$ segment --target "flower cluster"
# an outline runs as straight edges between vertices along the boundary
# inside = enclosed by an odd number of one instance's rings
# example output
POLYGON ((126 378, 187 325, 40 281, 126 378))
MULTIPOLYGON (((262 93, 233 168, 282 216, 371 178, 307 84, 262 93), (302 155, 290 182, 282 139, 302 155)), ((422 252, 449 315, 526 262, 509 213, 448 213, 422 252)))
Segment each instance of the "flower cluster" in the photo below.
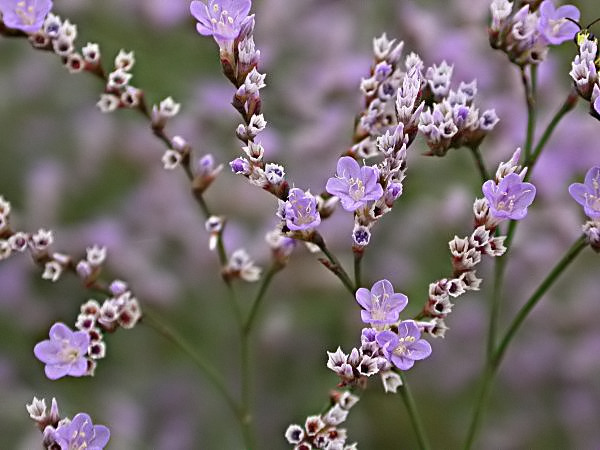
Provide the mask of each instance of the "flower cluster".
POLYGON ((491 47, 504 51, 512 62, 522 67, 526 65, 537 65, 546 57, 549 45, 559 45, 564 42, 573 39, 578 30, 578 26, 567 19, 579 20, 579 11, 575 6, 566 5, 556 8, 551 0, 545 0, 540 4, 536 2, 524 4, 518 11, 511 15, 514 3, 507 0, 493 0, 490 7, 492 17, 492 21, 488 31, 491 47))
POLYGON ((506 236, 494 234, 500 222, 508 219, 515 220, 524 219, 537 191, 532 184, 523 181, 528 169, 519 166, 520 149, 517 149, 508 161, 499 164, 494 180, 487 180, 482 187, 484 198, 475 200, 473 207, 474 215, 474 230, 471 235, 463 238, 456 236, 448 243, 452 259, 453 272, 451 278, 443 278, 429 284, 428 298, 419 318, 430 320, 419 324, 432 336, 443 337, 447 329, 443 319, 452 311, 454 304, 450 301, 457 298, 469 290, 478 290, 482 280, 477 278, 475 267, 481 262, 483 254, 493 257, 502 256, 506 250, 504 243, 506 236))
POLYGON ((396 392, 397 387, 401 384, 399 376, 392 370, 393 365, 397 370, 408 370, 413 366, 415 361, 427 358, 432 352, 430 344, 420 336, 424 328, 413 320, 400 320, 399 314, 408 305, 408 298, 403 294, 395 293, 391 283, 384 279, 375 283, 371 289, 359 288, 356 292, 356 300, 362 308, 361 317, 363 322, 370 324, 371 328, 363 328, 361 335, 361 346, 346 354, 338 347, 337 352, 328 352, 327 366, 340 377, 340 386, 352 385, 365 386, 368 377, 380 373, 386 392, 396 392))
POLYGON ((100 450, 104 449, 110 438, 110 431, 105 425, 94 425, 89 415, 85 413, 78 413, 72 418, 66 417, 61 419, 59 414, 57 402, 53 397, 50 410, 48 412, 45 399, 39 399, 34 397, 31 404, 25 406, 31 418, 37 423, 39 428, 43 433, 43 440, 42 444, 44 449, 53 450, 83 449, 94 450, 100 450))
POLYGON ((304 427, 296 424, 290 425, 285 432, 285 436, 288 442, 293 445, 294 450, 310 450, 314 448, 336 450, 357 450, 357 444, 346 444, 347 434, 347 430, 339 427, 346 419, 351 408, 358 402, 359 398, 348 391, 341 392, 333 391, 331 398, 333 404, 324 414, 311 416, 307 417, 304 427))
POLYGON ((600 166, 595 166, 588 170, 585 176, 584 183, 574 183, 569 186, 569 193, 579 204, 583 206, 585 214, 591 219, 583 225, 583 231, 586 236, 588 244, 596 251, 600 252, 600 166))
POLYGON ((598 76, 598 71, 600 64, 598 57, 598 40, 586 31, 581 32, 577 35, 578 53, 572 62, 572 69, 569 73, 574 83, 575 88, 580 97, 590 102, 590 113, 596 118, 600 120, 600 80, 598 76))

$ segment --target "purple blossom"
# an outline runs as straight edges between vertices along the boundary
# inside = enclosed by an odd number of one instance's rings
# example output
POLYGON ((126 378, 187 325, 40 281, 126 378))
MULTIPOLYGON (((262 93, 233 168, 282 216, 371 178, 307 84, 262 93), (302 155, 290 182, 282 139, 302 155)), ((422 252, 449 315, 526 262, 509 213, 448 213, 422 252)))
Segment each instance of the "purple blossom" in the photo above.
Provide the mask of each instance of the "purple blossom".
POLYGON ((356 292, 356 299, 363 309, 361 312, 361 318, 363 322, 375 325, 380 325, 393 324, 399 320, 399 313, 405 308, 408 303, 408 298, 403 294, 399 293, 395 293, 392 285, 388 280, 384 279, 376 282, 372 287, 370 291, 365 288, 359 288, 356 292))
POLYGON ((90 342, 90 338, 87 332, 79 331, 74 332, 68 327, 62 323, 56 323, 51 328, 49 334, 50 339, 38 343, 34 348, 34 354, 41 361, 46 364, 45 369, 46 376, 50 379, 54 380, 67 375, 78 377, 86 374, 88 366, 88 362, 86 356, 90 342))
POLYGON ((574 183, 569 186, 569 193, 579 204, 583 206, 586 215, 593 220, 600 219, 600 166, 595 166, 587 171, 585 178, 584 183, 574 183))
POLYGON ((530 183, 523 182, 520 176, 515 173, 511 173, 506 176, 497 184, 492 180, 487 180, 482 187, 483 193, 489 204, 490 211, 493 216, 498 219, 505 219, 520 220, 526 216, 528 207, 533 202, 536 192, 535 186, 530 183))
POLYGON ((309 191, 305 192, 297 188, 292 188, 289 192, 288 200, 285 202, 284 217, 287 227, 291 230, 306 230, 318 226, 321 221, 320 215, 317 208, 317 200, 309 191))
POLYGON ((401 370, 408 370, 413 366, 415 360, 421 360, 426 358, 431 354, 432 350, 430 344, 425 340, 420 338, 420 331, 415 321, 411 320, 407 320, 400 323, 397 334, 389 330, 383 331, 377 334, 377 341, 383 350, 385 357, 398 368, 401 370))
POLYGON ((0 11, 2 14, 2 19, 7 28, 18 29, 25 32, 34 32, 40 30, 46 17, 52 8, 52 0, 0 0, 0 11))
POLYGON ((59 445, 61 450, 75 450, 79 449, 94 450, 102 450, 106 445, 110 437, 110 431, 106 426, 93 424, 89 415, 84 413, 79 413, 70 421, 58 426, 52 437, 57 445, 59 445))
POLYGON ((331 194, 339 197, 343 208, 348 211, 354 211, 359 208, 366 205, 368 201, 377 200, 383 195, 383 189, 378 180, 378 171, 375 167, 366 166, 360 167, 357 161, 353 157, 345 156, 339 159, 337 165, 337 173, 336 177, 329 178, 326 185, 326 190, 331 194))
POLYGON ((239 34, 245 20, 251 7, 251 0, 210 0, 208 5, 198 0, 193 0, 190 5, 190 11, 193 17, 198 20, 197 27, 197 31, 202 35, 208 36, 212 35, 217 42, 224 42, 233 41, 239 34))
POLYGON ((551 0, 544 0, 541 4, 539 10, 540 16, 538 24, 538 30, 541 35, 549 44, 558 45, 573 38, 579 29, 577 25, 565 19, 567 17, 578 22, 580 15, 579 9, 572 5, 564 5, 556 8, 551 0))

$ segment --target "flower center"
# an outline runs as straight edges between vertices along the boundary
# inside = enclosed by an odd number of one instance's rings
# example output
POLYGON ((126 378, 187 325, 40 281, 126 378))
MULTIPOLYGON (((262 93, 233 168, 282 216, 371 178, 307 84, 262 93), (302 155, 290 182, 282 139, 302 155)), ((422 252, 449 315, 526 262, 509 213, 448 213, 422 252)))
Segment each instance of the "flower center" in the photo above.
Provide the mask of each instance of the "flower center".
POLYGON ((210 21, 215 25, 227 26, 228 25, 233 25, 234 21, 234 18, 230 16, 228 11, 223 9, 221 11, 218 4, 214 4, 212 10, 213 8, 213 16, 210 21))
POLYGON ((412 336, 406 336, 408 337, 401 338, 399 339, 398 344, 394 350, 394 352, 393 350, 394 355, 402 357, 404 356, 408 356, 411 354, 412 350, 408 348, 408 344, 410 344, 416 341, 416 338, 412 336))
POLYGON ((15 14, 22 20, 23 24, 28 25, 32 25, 35 21, 35 13, 33 5, 27 5, 26 1, 22 0, 16 4, 15 14))
POLYGON ((365 193, 365 187, 362 180, 350 178, 349 181, 350 188, 349 189, 349 194, 354 201, 359 201, 364 197, 365 193))

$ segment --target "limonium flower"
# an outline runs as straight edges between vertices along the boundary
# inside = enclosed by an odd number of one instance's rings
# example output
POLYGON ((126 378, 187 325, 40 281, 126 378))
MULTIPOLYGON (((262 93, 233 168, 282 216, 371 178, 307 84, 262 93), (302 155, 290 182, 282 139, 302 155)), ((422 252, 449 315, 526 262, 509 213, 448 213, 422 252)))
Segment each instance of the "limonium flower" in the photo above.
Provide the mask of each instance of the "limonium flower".
POLYGON ((388 330, 378 333, 376 338, 377 342, 381 347, 386 358, 400 370, 408 370, 413 366, 415 360, 421 360, 426 358, 431 354, 432 350, 430 344, 425 340, 420 338, 420 331, 415 321, 411 320, 407 320, 400 323, 397 334, 392 331, 388 330))
POLYGON ((578 8, 572 5, 564 5, 556 8, 551 0, 544 0, 541 4, 539 10, 540 17, 538 24, 538 30, 541 36, 550 44, 555 45, 559 45, 566 41, 571 40, 579 30, 576 24, 565 19, 568 18, 578 21, 580 16, 578 8))
POLYGON ((54 380, 67 375, 78 377, 86 374, 88 367, 88 362, 86 356, 90 342, 90 338, 87 332, 81 331, 74 332, 68 327, 62 323, 56 323, 51 328, 49 334, 50 339, 38 343, 34 348, 34 354, 41 361, 46 364, 45 369, 46 376, 50 379, 54 380))
POLYGON ((376 326, 396 323, 399 319, 399 313, 405 308, 408 303, 408 298, 403 294, 399 293, 395 293, 392 284, 388 280, 384 279, 375 283, 370 290, 363 288, 359 288, 356 292, 356 301, 364 308, 361 312, 361 318, 365 323, 369 323, 376 326))
POLYGON ((243 23, 246 18, 251 7, 251 0, 210 0, 207 6, 203 1, 195 0, 190 3, 190 11, 193 17, 198 20, 197 29, 198 33, 207 36, 212 35, 217 42, 222 42, 233 41, 239 34, 243 23))
POLYGON ((46 17, 52 8, 53 5, 52 0, 0 0, 0 11, 2 14, 2 20, 7 28, 17 29, 26 32, 34 32, 40 30, 46 17))
POLYGON ((585 178, 584 183, 574 183, 569 186, 569 193, 579 204, 583 206, 586 215, 593 220, 600 219, 600 166, 595 166, 587 171, 585 178))
POLYGON ((360 167, 357 161, 353 157, 345 156, 339 159, 337 165, 337 173, 336 177, 329 178, 326 187, 327 192, 340 198, 341 203, 343 208, 348 211, 354 211, 359 208, 364 206, 370 201, 378 200, 383 194, 383 189, 381 185, 378 181, 378 170, 374 167, 366 166, 360 167))
POLYGON ((106 426, 100 425, 94 425, 89 415, 84 413, 78 413, 70 421, 60 424, 54 433, 52 433, 52 437, 61 450, 81 449, 90 450, 102 450, 108 443, 110 436, 110 431, 106 426))
POLYGON ((298 188, 292 188, 289 192, 288 199, 285 205, 284 213, 286 224, 289 229, 294 231, 301 230, 306 230, 318 226, 321 221, 320 215, 317 209, 317 200, 309 191, 305 192, 298 188))
POLYGON ((505 219, 520 220, 526 216, 528 207, 533 202, 536 192, 535 186, 530 183, 523 182, 520 176, 515 173, 511 173, 506 176, 497 184, 492 180, 487 180, 482 187, 483 193, 489 204, 490 211, 493 216, 498 219, 505 219))

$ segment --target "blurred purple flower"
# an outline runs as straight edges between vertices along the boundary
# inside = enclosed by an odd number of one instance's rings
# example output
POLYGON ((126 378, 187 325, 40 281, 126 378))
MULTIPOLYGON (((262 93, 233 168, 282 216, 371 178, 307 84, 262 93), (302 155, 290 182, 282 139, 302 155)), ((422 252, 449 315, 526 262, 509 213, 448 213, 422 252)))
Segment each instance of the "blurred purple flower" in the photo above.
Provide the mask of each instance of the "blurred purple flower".
POLYGON ((377 200, 383 195, 383 188, 378 182, 378 172, 376 168, 368 166, 360 167, 357 161, 353 157, 345 156, 339 159, 337 165, 337 176, 329 178, 326 185, 326 190, 331 194, 339 197, 343 208, 348 211, 354 211, 359 208, 366 205, 368 201, 377 200))
POLYGON ((53 7, 52 0, 0 0, 0 11, 2 14, 2 19, 7 28, 18 29, 25 32, 34 32, 40 30, 45 18, 53 7))
POLYGON ((110 437, 110 431, 106 426, 93 424, 89 415, 84 413, 78 413, 71 421, 58 426, 52 437, 54 438, 56 444, 59 445, 61 450, 81 449, 92 450, 102 450, 106 445, 110 437))
POLYGON ((392 285, 388 280, 384 279, 376 282, 372 287, 370 291, 365 288, 359 288, 356 292, 356 301, 365 309, 361 311, 361 318, 363 322, 375 325, 380 325, 393 324, 399 320, 399 313, 405 308, 408 303, 408 298, 403 294, 399 293, 395 293, 392 285))
POLYGON ((197 27, 197 31, 202 35, 208 36, 212 35, 217 42, 222 41, 231 41, 238 37, 243 23, 246 18, 251 7, 251 0, 210 0, 208 5, 198 0, 193 0, 190 5, 190 12, 198 22, 197 27))
POLYGON ((292 188, 289 192, 288 199, 285 205, 285 218, 287 227, 291 230, 306 230, 318 226, 321 221, 320 215, 317 209, 317 202, 315 197, 309 191, 305 192, 297 188, 292 188))
POLYGON ((515 173, 511 173, 506 176, 497 184, 492 180, 488 180, 483 184, 482 189, 484 195, 488 201, 491 213, 496 219, 505 219, 520 220, 526 216, 528 207, 533 202, 536 192, 535 186, 530 183, 523 182, 520 176, 515 173))
POLYGON ((420 331, 414 320, 408 320, 400 323, 397 334, 389 330, 383 331, 377 334, 377 343, 382 347, 385 357, 398 368, 401 370, 408 370, 413 366, 415 360, 421 360, 426 358, 431 354, 432 350, 430 344, 425 340, 420 338, 420 331))
POLYGON ((579 204, 583 206, 586 215, 593 220, 600 219, 600 166, 593 166, 586 174, 584 183, 574 183, 569 186, 569 193, 579 204))
POLYGON ((34 348, 34 354, 41 361, 46 364, 45 369, 46 376, 50 379, 54 380, 67 375, 78 377, 86 374, 88 366, 86 356, 90 340, 88 333, 81 331, 74 332, 68 327, 62 323, 56 323, 51 328, 49 334, 50 339, 38 343, 34 348))
POLYGON ((556 8, 551 0, 544 0, 541 4, 539 9, 540 17, 538 24, 538 31, 549 44, 555 45, 559 45, 566 41, 571 40, 579 30, 577 25, 565 19, 567 17, 578 22, 580 15, 578 8, 572 5, 564 5, 556 8))

